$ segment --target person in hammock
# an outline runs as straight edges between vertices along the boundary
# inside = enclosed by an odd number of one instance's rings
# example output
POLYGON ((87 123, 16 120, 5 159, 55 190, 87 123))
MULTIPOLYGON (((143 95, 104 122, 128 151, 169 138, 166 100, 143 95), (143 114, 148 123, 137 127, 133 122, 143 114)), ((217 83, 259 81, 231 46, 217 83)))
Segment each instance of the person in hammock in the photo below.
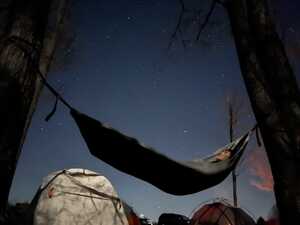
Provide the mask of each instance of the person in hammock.
POLYGON ((214 162, 217 162, 222 161, 228 159, 231 155, 231 150, 227 149, 225 149, 221 151, 215 158, 214 162))

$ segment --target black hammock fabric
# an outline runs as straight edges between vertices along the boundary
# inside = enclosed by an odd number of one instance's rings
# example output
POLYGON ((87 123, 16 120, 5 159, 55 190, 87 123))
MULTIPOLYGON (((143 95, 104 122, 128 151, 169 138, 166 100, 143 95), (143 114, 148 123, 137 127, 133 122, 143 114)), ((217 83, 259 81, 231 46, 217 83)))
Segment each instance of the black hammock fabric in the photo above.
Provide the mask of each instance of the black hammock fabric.
POLYGON ((195 193, 209 188, 218 184, 226 178, 235 167, 242 155, 251 135, 251 131, 217 151, 212 155, 203 159, 199 159, 183 162, 179 162, 171 159, 164 155, 159 153, 153 149, 142 145, 135 139, 124 135, 116 130, 104 126, 98 121, 90 117, 75 110, 71 110, 71 114, 76 122, 85 141, 92 155, 96 157, 115 168, 130 175, 145 181, 170 194, 177 195, 185 195, 195 193), (230 155, 225 157, 221 155, 225 152, 230 155))

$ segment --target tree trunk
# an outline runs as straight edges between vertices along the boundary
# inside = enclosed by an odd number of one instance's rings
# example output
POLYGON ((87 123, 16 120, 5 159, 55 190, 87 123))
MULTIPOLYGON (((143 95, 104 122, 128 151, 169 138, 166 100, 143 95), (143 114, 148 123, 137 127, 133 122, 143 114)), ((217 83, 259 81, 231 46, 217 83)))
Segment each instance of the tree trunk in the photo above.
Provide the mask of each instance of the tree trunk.
POLYGON ((282 43, 273 24, 267 5, 266 0, 229 0, 226 4, 226 8, 228 13, 236 46, 241 69, 254 113, 260 129, 271 167, 274 180, 274 189, 280 216, 281 225, 290 225, 300 220, 300 166, 299 161, 300 155, 299 151, 300 135, 300 95, 294 74, 289 63, 282 43))
POLYGON ((0 177, 1 181, 0 190, 0 216, 3 217, 5 212, 9 193, 17 163, 26 134, 42 85, 35 68, 31 66, 29 57, 19 48, 36 49, 34 56, 38 64, 40 70, 45 74, 48 70, 55 47, 57 35, 59 29, 63 18, 63 14, 66 4, 66 0, 26 0, 12 0, 8 14, 0 51, 0 100, 1 104, 0 111, 0 177), (18 48, 14 42, 3 41, 10 37, 16 37, 21 40, 18 48), (58 11, 53 12, 54 9, 58 11), (26 44, 27 41, 30 45, 26 44))

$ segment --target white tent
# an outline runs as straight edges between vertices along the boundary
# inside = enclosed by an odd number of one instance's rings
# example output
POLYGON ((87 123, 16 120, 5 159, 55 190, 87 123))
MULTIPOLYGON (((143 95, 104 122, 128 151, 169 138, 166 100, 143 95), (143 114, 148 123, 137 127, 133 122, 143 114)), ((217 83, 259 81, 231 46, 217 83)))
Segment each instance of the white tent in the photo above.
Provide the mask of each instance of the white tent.
POLYGON ((69 169, 52 173, 45 177, 34 199, 36 206, 34 212, 33 225, 75 225, 92 224, 115 225, 128 225, 128 223, 122 203, 112 185, 106 177, 91 171, 84 169, 69 169))

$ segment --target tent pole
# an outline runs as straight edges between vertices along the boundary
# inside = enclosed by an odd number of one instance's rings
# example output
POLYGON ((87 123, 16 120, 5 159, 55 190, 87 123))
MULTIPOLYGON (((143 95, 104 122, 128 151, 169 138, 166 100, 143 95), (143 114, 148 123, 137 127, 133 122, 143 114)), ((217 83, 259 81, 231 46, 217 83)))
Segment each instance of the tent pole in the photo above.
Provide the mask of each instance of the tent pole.
MULTIPOLYGON (((232 142, 234 137, 234 123, 237 121, 234 121, 238 118, 233 118, 238 116, 236 115, 234 115, 233 106, 232 102, 229 101, 229 134, 230 142, 232 142)), ((234 168, 232 172, 232 176, 233 194, 233 204, 236 209, 237 207, 237 185, 236 180, 237 176, 236 173, 236 169, 234 168)), ((238 224, 235 222, 237 222, 235 212, 237 211, 233 211, 234 213, 234 225, 238 224)))
MULTIPOLYGON (((232 142, 234 137, 234 120, 236 119, 233 111, 233 107, 232 103, 229 102, 229 128, 230 142, 232 142)), ((236 169, 235 168, 232 172, 232 176, 233 192, 233 199, 234 207, 237 207, 237 186, 236 181, 237 177, 236 173, 236 169)))

